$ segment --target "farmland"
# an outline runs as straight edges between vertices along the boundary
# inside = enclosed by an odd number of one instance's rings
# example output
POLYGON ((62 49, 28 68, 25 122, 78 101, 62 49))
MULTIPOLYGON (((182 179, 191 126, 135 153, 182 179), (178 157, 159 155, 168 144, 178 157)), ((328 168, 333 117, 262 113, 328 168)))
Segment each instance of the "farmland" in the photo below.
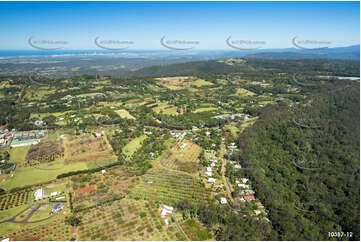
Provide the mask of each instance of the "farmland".
POLYGON ((164 153, 160 159, 160 162, 162 166, 172 169, 186 172, 191 173, 196 173, 199 168, 198 162, 199 162, 198 158, 201 151, 201 147, 189 141, 185 140, 182 144, 178 144, 164 153), (185 146, 183 149, 182 145, 185 146))
POLYGON ((188 76, 180 76, 178 77, 171 77, 157 78, 157 80, 159 80, 160 85, 162 85, 167 88, 171 90, 177 90, 188 89, 192 87, 196 87, 209 86, 214 84, 201 79, 197 79, 196 77, 188 76))
POLYGON ((134 198, 142 198, 154 200, 162 202, 168 204, 172 204, 180 201, 187 200, 193 203, 201 203, 206 201, 209 197, 209 192, 204 188, 202 186, 200 181, 190 175, 188 175, 174 171, 170 171, 165 169, 155 170, 150 171, 145 175, 142 178, 141 182, 134 188, 130 192, 130 196, 134 198))
POLYGON ((97 207, 90 210, 85 213, 78 213, 83 217, 83 222, 81 226, 77 228, 80 240, 153 240, 156 238, 163 240, 176 240, 177 238, 175 234, 177 232, 174 224, 168 227, 167 228, 161 219, 159 210, 154 202, 149 202, 142 200, 121 199, 122 200, 107 204, 102 207, 97 207))
MULTIPOLYGON (((278 72, 272 63, 263 60, 261 67, 247 67, 257 60, 233 58, 226 60, 185 64, 192 67, 190 72, 163 72, 164 66, 149 67, 151 74, 137 77, 143 71, 127 73, 125 77, 85 75, 55 79, 36 77, 41 86, 25 76, 4 77, 6 85, 0 87, 0 103, 5 111, 1 117, 0 140, 2 144, 0 151, 0 237, 30 240, 143 240, 147 241, 180 240, 275 240, 279 238, 294 240, 293 233, 304 239, 327 240, 324 235, 338 226, 355 232, 351 217, 357 213, 355 183, 358 176, 355 147, 358 142, 344 123, 353 127, 357 134, 358 127, 348 119, 357 113, 349 102, 358 103, 357 95, 358 83, 346 81, 319 81, 314 74, 299 74, 305 84, 318 84, 317 88, 300 85, 293 80, 294 72, 278 72), (323 159, 329 166, 322 165, 328 177, 303 160, 307 157, 323 159), (301 205, 308 202, 307 186, 322 204, 317 206, 301 205), (326 205, 325 196, 337 204, 345 203, 352 210, 346 211, 343 206, 333 207, 326 205), (284 216, 294 222, 291 229, 283 220, 284 216), (212 68, 211 72, 199 72, 194 69, 200 65, 201 70, 212 68), (340 173, 336 176, 327 168, 332 166, 340 173), (347 176, 341 171, 342 167, 354 176, 347 176), (308 214, 302 213, 298 208, 311 210, 308 214), (346 167, 337 160, 343 160, 350 165, 346 167), (303 228, 300 224, 304 225, 308 233, 301 234, 303 228), (317 187, 317 178, 323 183, 317 187), (323 222, 323 227, 318 225, 318 220, 323 222)), ((288 61, 276 64, 289 67, 288 61)), ((304 65, 292 63, 299 68, 304 65)))

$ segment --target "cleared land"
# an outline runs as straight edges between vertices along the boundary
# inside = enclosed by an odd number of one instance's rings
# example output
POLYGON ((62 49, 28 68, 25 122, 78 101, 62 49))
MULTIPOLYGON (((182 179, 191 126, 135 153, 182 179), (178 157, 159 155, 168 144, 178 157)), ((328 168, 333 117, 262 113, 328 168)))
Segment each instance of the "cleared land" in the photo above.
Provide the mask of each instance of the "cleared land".
POLYGON ((202 203, 209 199, 210 192, 201 185, 201 181, 195 178, 191 175, 187 175, 186 173, 163 169, 158 170, 153 169, 148 172, 142 177, 142 181, 134 188, 130 192, 130 197, 138 199, 141 198, 153 200, 162 202, 167 204, 171 204, 185 200, 187 200, 193 203, 202 203))
POLYGON ((195 87, 209 86, 214 84, 212 83, 195 77, 189 76, 179 76, 177 77, 170 77, 156 78, 159 84, 171 90, 180 90, 195 87))
POLYGON ((135 151, 141 147, 141 144, 143 140, 147 138, 147 136, 146 135, 142 135, 132 140, 124 147, 123 152, 126 156, 132 156, 135 151))
POLYGON ((202 149, 198 145, 194 144, 191 141, 185 140, 182 143, 175 146, 171 149, 165 152, 160 159, 160 163, 165 167, 172 169, 186 172, 191 173, 195 173, 199 170, 198 159, 202 149))
POLYGON ((134 119, 136 118, 132 116, 127 110, 123 109, 119 110, 114 111, 122 118, 130 119, 134 119))

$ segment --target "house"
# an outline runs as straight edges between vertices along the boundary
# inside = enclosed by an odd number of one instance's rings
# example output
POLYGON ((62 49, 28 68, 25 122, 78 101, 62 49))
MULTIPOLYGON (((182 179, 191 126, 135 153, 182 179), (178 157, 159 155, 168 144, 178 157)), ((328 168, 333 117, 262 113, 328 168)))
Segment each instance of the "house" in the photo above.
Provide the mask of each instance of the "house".
POLYGON ((238 187, 247 189, 248 187, 249 189, 249 185, 244 184, 240 183, 236 185, 238 185, 238 187))
POLYGON ((234 164, 234 169, 241 169, 241 166, 237 164, 235 166, 234 164))
POLYGON ((44 190, 41 188, 37 190, 36 191, 34 194, 35 200, 38 200, 44 198, 44 190))
POLYGON ((96 131, 95 136, 97 137, 101 137, 103 135, 101 133, 97 133, 96 131))
POLYGON ((227 204, 228 203, 226 198, 222 197, 220 199, 220 204, 227 204))
POLYGON ((34 126, 35 125, 39 127, 40 127, 45 123, 41 120, 37 120, 34 122, 34 126))
POLYGON ((56 213, 63 209, 64 205, 62 204, 56 204, 52 210, 51 211, 52 214, 56 213))
POLYGON ((245 194, 248 195, 254 195, 255 193, 255 191, 253 190, 244 190, 245 194))
POLYGON ((217 182, 216 181, 216 179, 214 178, 208 178, 208 182, 213 183, 217 182))
POLYGON ((151 131, 144 131, 144 134, 149 135, 153 134, 152 133, 151 131))
POLYGON ((242 197, 248 202, 255 200, 255 199, 254 195, 249 195, 242 197))
POLYGON ((194 132, 199 131, 199 128, 195 126, 192 126, 192 131, 194 132))
POLYGON ((180 149, 184 149, 187 145, 187 143, 183 143, 180 147, 180 149))
POLYGON ((205 132, 206 136, 210 136, 211 132, 207 131, 205 132))
POLYGON ((162 208, 161 217, 164 218, 164 217, 169 215, 172 214, 173 210, 173 207, 167 206, 168 205, 163 205, 162 208))
POLYGON ((210 167, 206 167, 206 169, 208 172, 212 172, 212 168, 210 167))
POLYGON ((262 213, 261 212, 260 210, 253 210, 253 211, 256 215, 257 216, 262 213))
POLYGON ((217 189, 218 188, 223 188, 223 184, 214 183, 213 182, 212 187, 217 189))
POLYGON ((217 166, 216 165, 215 162, 212 162, 210 166, 213 167, 217 166))
POLYGON ((212 172, 210 171, 211 172, 207 171, 204 173, 208 176, 212 176, 212 172))
POLYGON ((242 183, 247 183, 248 181, 248 179, 246 178, 241 178, 242 183))
POLYGON ((104 174, 106 173, 106 170, 102 169, 104 170, 101 170, 101 173, 104 174))
POLYGON ((58 197, 54 199, 58 201, 59 200, 65 199, 65 196, 60 196, 62 197, 58 197))

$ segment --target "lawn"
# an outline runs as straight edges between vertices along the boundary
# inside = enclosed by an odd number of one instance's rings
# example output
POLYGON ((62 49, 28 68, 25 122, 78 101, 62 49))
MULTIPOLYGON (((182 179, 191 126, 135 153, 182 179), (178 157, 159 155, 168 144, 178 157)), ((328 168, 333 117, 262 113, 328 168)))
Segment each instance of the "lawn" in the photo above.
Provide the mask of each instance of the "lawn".
POLYGON ((147 137, 146 135, 142 135, 132 140, 124 147, 123 152, 125 155, 129 156, 133 155, 134 152, 141 147, 142 143, 142 141, 146 139, 147 137))
POLYGON ((233 94, 238 96, 240 95, 241 96, 253 96, 256 94, 246 89, 242 88, 237 88, 236 93, 237 94, 233 94))
MULTIPOLYGON (((28 204, 24 204, 24 205, 19 206, 7 209, 7 210, 0 211, 0 221, 6 220, 9 219, 17 214, 29 206, 28 204)), ((0 226, 0 234, 3 233, 5 232, 3 231, 2 230, 2 226, 0 226)))
POLYGON ((230 131, 235 138, 240 130, 236 127, 231 125, 230 125, 226 125, 225 128, 229 130, 230 130, 230 131))
POLYGON ((157 78, 155 79, 159 81, 159 84, 171 90, 180 90, 190 88, 193 86, 198 87, 213 85, 213 83, 191 76, 179 76, 177 77, 169 77, 157 78))
POLYGON ((42 170, 32 167, 23 167, 17 168, 14 177, 4 181, 0 181, 0 187, 4 189, 11 189, 17 187, 22 187, 27 185, 31 185, 45 182, 56 179, 57 175, 68 172, 78 170, 83 170, 88 168, 87 163, 83 162, 76 162, 64 166, 56 170, 42 170))
POLYGON ((172 115, 178 115, 179 113, 177 111, 177 107, 176 107, 165 102, 160 102, 162 103, 157 103, 158 106, 153 108, 152 110, 157 113, 163 112, 163 114, 172 115))
POLYGON ((135 119, 127 110, 123 109, 119 110, 114 111, 122 118, 131 119, 135 119))
POLYGON ((194 113, 196 113, 210 111, 218 110, 218 108, 214 107, 202 107, 204 108, 199 108, 194 111, 194 113))

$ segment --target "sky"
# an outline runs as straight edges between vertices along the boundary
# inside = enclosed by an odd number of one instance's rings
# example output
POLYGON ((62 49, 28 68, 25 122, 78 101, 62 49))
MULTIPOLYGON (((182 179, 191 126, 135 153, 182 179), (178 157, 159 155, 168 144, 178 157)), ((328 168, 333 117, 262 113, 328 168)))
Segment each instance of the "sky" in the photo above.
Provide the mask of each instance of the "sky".
POLYGON ((52 48, 59 47, 71 50, 77 50, 102 49, 94 43, 97 36, 99 45, 114 48, 120 48, 125 47, 136 50, 160 50, 168 48, 159 42, 164 36, 163 43, 171 47, 203 49, 208 50, 226 50, 232 48, 226 43, 227 37, 235 45, 244 47, 273 48, 285 48, 294 47, 291 40, 296 36, 298 41, 320 41, 330 47, 356 45, 360 43, 360 2, 354 2, 51 2, 0 2, 0 50, 31 50, 39 46, 52 48), (35 47, 29 45, 29 40, 35 47))

